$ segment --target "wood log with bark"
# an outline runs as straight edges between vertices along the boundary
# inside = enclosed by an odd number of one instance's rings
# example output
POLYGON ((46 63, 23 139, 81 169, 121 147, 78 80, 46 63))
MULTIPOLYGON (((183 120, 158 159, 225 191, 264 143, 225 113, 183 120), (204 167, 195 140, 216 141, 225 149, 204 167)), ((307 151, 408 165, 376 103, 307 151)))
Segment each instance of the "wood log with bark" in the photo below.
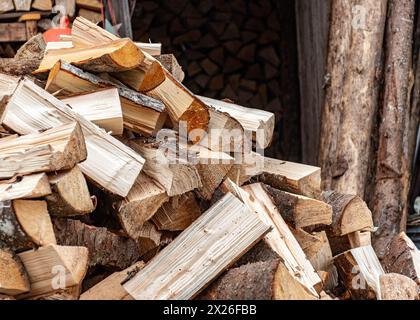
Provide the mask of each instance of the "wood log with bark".
POLYGON ((47 205, 45 201, 37 200, 13 200, 9 201, 0 202, 0 241, 6 245, 14 251, 20 251, 51 244, 56 244, 56 238, 54 234, 52 223, 47 209, 47 205))
POLYGON ((31 288, 29 278, 24 266, 22 262, 18 256, 14 252, 9 249, 5 248, 0 248, 0 293, 5 295, 14 296, 22 293, 29 292, 31 288))
POLYGON ((384 35, 387 4, 386 0, 375 1, 369 0, 361 1, 332 1, 326 80, 326 92, 321 127, 320 152, 319 163, 322 168, 323 188, 350 194, 356 194, 363 198, 365 189, 371 151, 371 135, 378 102, 378 80, 384 35))

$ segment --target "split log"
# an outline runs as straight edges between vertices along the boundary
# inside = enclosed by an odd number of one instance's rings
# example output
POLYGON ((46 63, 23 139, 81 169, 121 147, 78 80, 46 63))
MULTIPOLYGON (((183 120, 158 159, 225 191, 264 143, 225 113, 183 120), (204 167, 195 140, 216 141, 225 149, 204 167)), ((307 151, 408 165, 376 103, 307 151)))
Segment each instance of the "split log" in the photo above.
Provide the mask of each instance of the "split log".
POLYGON ((182 194, 197 188, 202 187, 200 176, 194 164, 191 163, 183 157, 180 157, 171 141, 168 143, 154 141, 150 142, 139 139, 126 141, 126 144, 145 158, 146 162, 143 168, 143 171, 158 182, 164 187, 166 192, 170 197, 182 194))
POLYGON ((47 130, 41 133, 35 133, 13 138, 4 138, 0 140, 0 178, 5 179, 21 174, 28 174, 40 172, 49 172, 71 168, 86 159, 87 153, 85 142, 82 131, 79 125, 75 122, 47 130))
POLYGON ((348 194, 355 194, 363 198, 367 179, 371 153, 371 137, 375 114, 377 109, 379 73, 378 66, 381 60, 386 14, 387 0, 376 1, 372 0, 355 1, 332 1, 328 59, 327 64, 326 89, 324 111, 322 117, 319 164, 322 168, 323 189, 332 190, 348 194))
POLYGON ((13 0, 14 2, 16 12, 17 11, 29 11, 31 7, 31 4, 32 0, 13 0))
POLYGON ((42 34, 39 34, 31 38, 25 43, 21 46, 14 57, 16 59, 31 59, 35 60, 39 62, 42 60, 46 47, 46 44, 42 34))
POLYGON ((275 122, 275 117, 273 113, 258 109, 246 108, 235 104, 199 96, 202 101, 208 105, 213 107, 218 111, 227 113, 238 121, 242 125, 245 130, 252 132, 253 140, 257 142, 257 147, 264 149, 268 147, 272 140, 275 122))
POLYGON ((201 214, 200 206, 197 202, 193 192, 188 192, 178 196, 171 197, 169 201, 161 206, 161 207, 154 215, 151 219, 154 224, 156 225, 159 230, 178 231, 184 230, 192 224, 201 214))
POLYGON ((61 245, 74 246, 81 246, 86 247, 89 251, 89 261, 88 265, 91 267, 96 266, 103 266, 113 268, 122 269, 126 268, 136 262, 139 258, 139 252, 136 242, 131 239, 120 236, 109 231, 105 228, 90 226, 76 220, 55 218, 53 221, 55 233, 57 238, 57 243, 61 245))
POLYGON ((135 42, 135 43, 138 47, 140 49, 145 53, 147 53, 152 56, 155 57, 156 57, 162 54, 161 49, 163 44, 159 43, 140 42, 135 42))
POLYGON ((53 193, 45 197, 46 201, 47 201, 49 213, 54 216, 65 217, 74 216, 78 216, 90 213, 95 209, 95 207, 90 196, 87 183, 81 171, 77 165, 73 169, 59 172, 58 173, 49 175, 49 181, 53 193))
POLYGON ((35 72, 37 74, 47 72, 52 69, 59 60, 63 60, 67 62, 75 65, 87 71, 96 72, 118 72, 135 68, 144 58, 144 56, 134 43, 128 39, 121 39, 109 43, 88 48, 67 48, 47 51, 39 67, 35 72))
POLYGON ((78 7, 85 8, 87 9, 96 11, 101 12, 102 8, 102 4, 100 0, 76 0, 76 3, 78 7))
POLYGON ((202 300, 315 300, 316 298, 307 292, 301 287, 297 286, 296 283, 281 260, 278 259, 248 264, 229 270, 207 288, 198 298, 202 300))
POLYGON ((210 120, 208 126, 208 133, 204 136, 200 142, 200 145, 213 151, 225 152, 233 155, 235 159, 247 152, 251 150, 251 144, 246 139, 243 128, 239 122, 228 114, 218 111, 210 106, 208 108, 210 116, 210 120))
POLYGON ((76 120, 81 125, 88 153, 88 159, 79 165, 84 174, 104 189, 123 197, 127 195, 142 167, 144 162, 143 158, 126 146, 106 133, 91 122, 78 115, 66 105, 28 80, 21 82, 7 106, 3 116, 2 123, 20 134, 27 134, 64 124, 72 123, 76 120), (28 100, 31 108, 27 108, 28 100))
POLYGON ((37 200, 14 200, 8 201, 0 202, 0 241, 4 243, 14 251, 21 251, 40 246, 52 244, 56 244, 56 240, 53 229, 50 217, 48 213, 46 202, 37 200))
POLYGON ((139 249, 139 255, 143 260, 148 261, 156 255, 160 247, 162 239, 162 233, 157 230, 156 226, 151 223, 147 221, 138 229, 137 236, 136 238, 139 249))
POLYGON ((0 248, 0 294, 3 294, 13 296, 30 291, 30 284, 28 275, 19 257, 10 250, 6 248, 0 248))
POLYGON ((334 191, 326 191, 322 193, 322 200, 331 205, 333 212, 332 224, 328 230, 328 234, 332 236, 341 236, 360 231, 373 231, 372 213, 365 203, 359 196, 355 195, 344 194, 334 191))
POLYGON ((80 8, 78 12, 78 16, 82 17, 96 24, 100 22, 102 22, 102 15, 100 12, 96 12, 91 10, 83 9, 85 8, 80 8))
POLYGON ((377 162, 375 181, 375 189, 373 199, 373 218, 378 229, 374 234, 373 245, 380 259, 383 257, 392 238, 399 233, 401 224, 405 225, 402 219, 407 219, 409 175, 402 173, 411 169, 405 166, 412 160, 404 159, 404 148, 406 121, 410 121, 408 115, 410 108, 410 92, 412 47, 415 7, 415 1, 409 0, 400 1, 390 0, 389 5, 386 38, 385 78, 383 98, 381 109, 382 116, 379 129, 379 145, 377 155, 377 162))
MULTIPOLYGON (((20 77, 13 76, 5 74, 0 74, 0 98, 7 97, 11 96, 17 87, 19 83, 20 79, 20 77)), ((0 109, 0 117, 1 115, 1 107, 0 109)))
POLYGON ((275 205, 285 221, 297 228, 302 228, 320 225, 330 225, 332 222, 332 210, 331 206, 321 201, 312 199, 307 197, 290 193, 273 188, 268 185, 264 185, 263 188, 270 196, 275 205))
POLYGON ((114 273, 97 284, 85 292, 80 296, 80 300, 132 300, 132 297, 126 292, 122 286, 122 284, 132 277, 141 270, 144 266, 144 262, 140 261, 122 271, 114 273))
POLYGON ((35 9, 42 11, 51 11, 52 9, 52 0, 34 0, 32 3, 32 8, 35 9))
POLYGON ((326 272, 326 279, 322 279, 324 289, 331 290, 338 285, 338 277, 337 270, 333 264, 333 257, 331 248, 325 231, 317 232, 311 234, 301 229, 293 229, 291 230, 306 256, 318 273, 322 272, 326 272))
POLYGON ((155 135, 157 131, 161 129, 167 117, 163 103, 110 81, 84 71, 62 61, 56 64, 50 72, 46 86, 46 90, 51 93, 57 92, 62 96, 78 94, 90 91, 96 91, 102 88, 108 88, 117 87, 120 96, 123 115, 124 126, 129 130, 140 133, 147 136, 151 135, 155 135))
POLYGON ((1 59, 0 57, 0 72, 3 73, 10 75, 19 76, 23 76, 31 74, 31 73, 37 69, 39 65, 39 61, 31 59, 13 59, 15 58, 1 59))
POLYGON ((412 279, 420 286, 420 253, 410 238, 403 232, 396 236, 395 236, 389 244, 386 252, 381 261, 385 269, 389 273, 396 273, 404 275, 412 279))
POLYGON ((418 286, 413 280, 403 275, 394 273, 388 273, 380 276, 380 284, 381 300, 418 300, 419 297, 418 286))
POLYGON ((49 295, 53 293, 61 292, 74 286, 80 285, 86 273, 88 265, 88 250, 83 247, 71 247, 65 246, 49 245, 38 249, 23 252, 18 255, 22 262, 29 276, 30 282, 31 292, 17 296, 18 299, 25 299, 49 295))
POLYGON ((355 299, 375 299, 380 300, 381 298, 380 276, 385 274, 375 252, 371 246, 367 246, 349 250, 335 257, 334 262, 344 283, 345 287, 349 290, 352 298, 355 299))
POLYGON ((52 193, 49 183, 47 175, 44 173, 35 174, 21 177, 19 177, 9 180, 4 181, 0 181, 0 201, 12 200, 17 199, 30 199, 43 197, 48 195, 52 193))
POLYGON ((12 11, 16 8, 14 8, 13 0, 5 0, 0 3, 0 13, 9 12, 7 11, 12 11))
POLYGON ((138 239, 141 235, 142 227, 146 221, 148 221, 169 198, 166 194, 165 190, 152 179, 142 172, 137 179, 126 198, 116 202, 112 205, 116 210, 120 223, 127 235, 133 239, 138 239))
MULTIPOLYGON (((206 105, 199 99, 194 96, 191 92, 164 70, 160 63, 154 58, 148 54, 143 52, 144 57, 141 61, 137 69, 124 72, 119 72, 114 74, 118 79, 137 91, 143 92, 162 101, 165 105, 169 115, 174 123, 185 122, 185 126, 186 132, 182 135, 196 143, 200 141, 206 132, 210 116, 206 105)), ((82 18, 77 18, 73 24, 72 35, 72 39, 80 46, 91 46, 100 43, 114 43, 120 41, 116 36, 96 26, 87 20, 82 18)))
POLYGON ((182 83, 185 77, 185 75, 182 69, 177 60, 173 54, 164 54, 156 56, 156 58, 162 65, 178 82, 182 83))
POLYGON ((221 187, 222 191, 230 191, 242 200, 250 210, 256 212, 261 220, 272 227, 272 231, 265 236, 264 240, 270 247, 276 253, 284 260, 286 268, 296 283, 304 288, 307 292, 315 297, 318 297, 318 290, 321 284, 321 280, 306 256, 272 201, 270 197, 263 188, 262 184, 253 184, 240 188, 230 180, 226 180, 221 187))
POLYGON ((356 248, 366 246, 368 246, 372 244, 371 239, 371 232, 369 231, 357 231, 352 233, 348 234, 349 243, 351 248, 356 248))
POLYGON ((117 88, 111 88, 97 91, 92 93, 88 93, 61 99, 64 103, 68 104, 74 111, 113 135, 122 135, 123 131, 123 115, 118 90, 117 88))
POLYGON ((199 197, 205 200, 210 200, 212 197, 214 192, 219 186, 233 165, 234 159, 226 153, 213 151, 198 145, 196 145, 189 148, 190 151, 195 152, 197 161, 196 168, 201 180, 202 186, 196 189, 196 193, 199 197))
POLYGON ((189 299, 194 297, 210 282, 215 278, 269 231, 269 227, 260 221, 256 215, 247 209, 247 207, 231 194, 228 194, 207 211, 169 245, 164 249, 130 280, 124 284, 124 288, 134 299, 189 299), (165 281, 155 282, 156 275, 165 275, 165 281), (177 274, 171 272, 173 267, 171 261, 177 261, 177 274), (175 286, 180 289, 175 291, 166 289, 175 286), (198 268, 190 268, 192 261, 198 268), (235 225, 235 232, 228 231, 235 225), (213 254, 217 251, 217 257, 213 254), (191 281, 192 277, 196 280, 191 281))

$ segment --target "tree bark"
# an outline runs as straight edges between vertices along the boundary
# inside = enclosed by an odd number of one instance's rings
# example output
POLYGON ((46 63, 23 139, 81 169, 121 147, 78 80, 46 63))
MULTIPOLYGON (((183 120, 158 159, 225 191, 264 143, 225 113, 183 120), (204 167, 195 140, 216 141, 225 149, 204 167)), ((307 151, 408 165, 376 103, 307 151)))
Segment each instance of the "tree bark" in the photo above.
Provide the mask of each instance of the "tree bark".
POLYGON ((387 4, 386 0, 353 0, 349 1, 333 1, 332 7, 326 82, 326 97, 322 120, 319 161, 322 168, 324 189, 329 189, 351 194, 357 194, 363 198, 368 168, 371 145, 370 141, 373 122, 377 107, 378 88, 377 84, 378 70, 380 64, 387 4))
POLYGON ((386 248, 393 236, 399 233, 401 222, 407 205, 408 189, 408 175, 403 173, 407 170, 408 159, 404 157, 403 146, 406 122, 408 122, 407 115, 409 111, 409 80, 411 60, 413 25, 415 1, 411 0, 391 0, 389 4, 388 19, 386 38, 385 80, 384 95, 381 108, 381 120, 379 134, 379 146, 377 157, 376 177, 373 210, 374 224, 380 228, 374 234, 374 247, 380 259, 385 253, 386 248))

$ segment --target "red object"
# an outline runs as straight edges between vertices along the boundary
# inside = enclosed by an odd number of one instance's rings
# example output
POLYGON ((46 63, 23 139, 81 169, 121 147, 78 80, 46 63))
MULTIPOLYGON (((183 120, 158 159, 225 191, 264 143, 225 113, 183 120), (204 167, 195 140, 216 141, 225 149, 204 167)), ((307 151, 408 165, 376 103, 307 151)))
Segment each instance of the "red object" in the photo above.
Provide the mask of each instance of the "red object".
POLYGON ((60 35, 71 35, 71 30, 69 27, 70 23, 68 17, 66 16, 62 16, 60 20, 60 26, 57 28, 53 28, 49 30, 46 31, 43 35, 44 39, 46 43, 51 42, 55 42, 60 41, 60 35))

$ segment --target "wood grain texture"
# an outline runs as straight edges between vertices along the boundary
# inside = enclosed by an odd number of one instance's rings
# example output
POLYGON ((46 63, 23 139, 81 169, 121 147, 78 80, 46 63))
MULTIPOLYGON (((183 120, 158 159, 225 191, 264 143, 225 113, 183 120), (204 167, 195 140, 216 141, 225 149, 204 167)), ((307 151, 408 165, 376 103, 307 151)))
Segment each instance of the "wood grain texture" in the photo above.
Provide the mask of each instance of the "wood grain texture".
POLYGON ((38 174, 29 175, 10 180, 0 181, 0 201, 19 199, 28 199, 44 197, 52 193, 50 186, 47 175, 44 173, 36 173, 38 174))
POLYGON ((270 229, 255 214, 248 210, 246 206, 231 194, 227 195, 205 213, 163 250, 143 269, 132 279, 124 284, 124 287, 131 296, 136 299, 190 299, 196 295, 218 275, 257 242, 270 229), (234 226, 234 232, 227 231, 234 226))
POLYGON ((41 133, 34 133, 14 138, 6 138, 0 139, 0 148, 1 154, 0 159, 0 179, 6 179, 21 174, 28 174, 40 172, 49 172, 66 169, 70 169, 80 162, 84 161, 87 156, 87 152, 84 137, 81 128, 78 124, 73 122, 47 130, 41 133))
POLYGON ((139 155, 123 144, 109 135, 89 121, 78 115, 62 102, 57 99, 28 80, 20 84, 15 94, 9 102, 2 120, 2 123, 22 134, 26 134, 72 122, 76 120, 81 125, 87 148, 88 156, 87 160, 80 164, 80 168, 86 176, 105 189, 122 196, 126 196, 128 193, 144 164, 144 159, 139 155), (26 107, 27 100, 31 102, 32 107, 29 111, 26 107))

